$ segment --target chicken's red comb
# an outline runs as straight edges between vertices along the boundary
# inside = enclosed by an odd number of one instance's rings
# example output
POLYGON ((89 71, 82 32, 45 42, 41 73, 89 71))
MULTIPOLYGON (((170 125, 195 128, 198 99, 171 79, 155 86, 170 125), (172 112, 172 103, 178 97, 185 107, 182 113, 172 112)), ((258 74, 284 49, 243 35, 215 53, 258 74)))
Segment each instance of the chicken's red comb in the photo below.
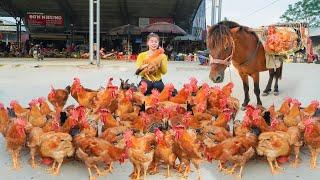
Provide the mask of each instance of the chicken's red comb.
POLYGON ((158 128, 157 127, 154 131, 157 138, 162 138, 163 136, 163 132, 158 128))
POLYGON ((223 87, 230 87, 232 89, 234 87, 234 83, 232 82, 230 82, 223 87))
POLYGON ((3 109, 4 108, 4 104, 0 102, 0 109, 3 109))
POLYGON ((80 83, 80 79, 76 77, 74 79, 75 84, 76 83, 80 83))
POLYGON ((286 97, 285 100, 286 102, 291 103, 292 102, 292 98, 288 97, 286 97))
POLYGON ((195 85, 197 85, 198 81, 195 77, 192 77, 188 80, 190 80, 190 84, 195 85))
POLYGON ((210 89, 210 87, 207 83, 203 83, 202 86, 203 89, 210 89))
POLYGON ((311 100, 311 105, 316 106, 314 107, 319 107, 319 101, 315 100, 313 100, 312 102, 311 100))
POLYGON ((43 103, 47 100, 46 99, 45 97, 42 97, 38 98, 38 103, 42 104, 43 103))
POLYGON ((309 119, 304 120, 304 125, 307 126, 312 124, 313 120, 311 118, 307 118, 309 119))
POLYGON ((32 99, 29 103, 30 106, 34 106, 38 104, 38 99, 32 99))
POLYGON ((15 123, 24 127, 25 127, 27 123, 25 119, 23 118, 17 118, 15 121, 15 123))
POLYGON ((153 89, 151 92, 153 96, 159 96, 160 94, 160 93, 157 89, 153 89))
POLYGON ((129 140, 132 136, 133 135, 133 131, 131 130, 129 130, 124 133, 124 138, 125 140, 129 140))
POLYGON ((294 105, 296 105, 300 106, 302 104, 296 99, 292 99, 291 103, 294 105))
POLYGON ((19 103, 18 102, 17 100, 12 100, 10 103, 10 105, 11 107, 19 103))
POLYGON ((255 120, 260 118, 260 110, 259 109, 255 109, 252 114, 252 118, 255 120))
POLYGON ((255 109, 255 107, 251 105, 247 105, 246 108, 246 114, 252 114, 255 109))
POLYGON ((141 92, 144 94, 147 90, 147 83, 143 81, 142 81, 139 87, 141 92))

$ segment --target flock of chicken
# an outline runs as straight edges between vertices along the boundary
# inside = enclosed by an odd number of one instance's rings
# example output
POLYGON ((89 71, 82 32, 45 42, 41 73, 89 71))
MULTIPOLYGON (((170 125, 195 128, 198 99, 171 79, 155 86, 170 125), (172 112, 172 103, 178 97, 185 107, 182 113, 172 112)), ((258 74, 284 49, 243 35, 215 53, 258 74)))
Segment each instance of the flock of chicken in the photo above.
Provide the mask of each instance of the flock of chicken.
POLYGON ((317 157, 320 147, 320 125, 317 119, 319 102, 315 101, 305 108, 300 108, 300 103, 294 99, 286 99, 278 110, 273 106, 266 110, 247 105, 245 115, 242 121, 234 121, 233 129, 229 127, 229 121, 234 118, 239 108, 239 101, 231 96, 233 87, 232 82, 221 88, 217 87, 211 87, 205 83, 200 86, 195 78, 191 78, 189 83, 184 84, 183 88, 177 92, 172 84, 167 84, 162 92, 153 89, 151 96, 145 96, 146 84, 142 83, 139 87, 122 80, 119 88, 112 84, 112 77, 108 81, 106 87, 95 90, 91 90, 82 86, 79 79, 75 78, 73 84, 63 89, 52 89, 47 98, 53 108, 51 109, 45 98, 32 99, 27 109, 23 107, 16 101, 12 101, 7 109, 0 102, 0 131, 5 138, 8 152, 12 155, 13 165, 16 169, 20 167, 19 157, 21 150, 25 147, 30 149, 32 167, 36 169, 39 156, 42 164, 51 165, 50 172, 57 175, 64 160, 70 158, 84 162, 88 169, 90 180, 95 179, 92 169, 99 175, 105 175, 112 170, 113 163, 118 161, 122 163, 129 159, 133 166, 133 171, 130 177, 139 180, 141 176, 146 177, 147 173, 152 174, 158 173, 159 164, 166 165, 167 175, 169 177, 171 168, 187 177, 190 172, 190 165, 193 164, 200 179, 200 163, 205 159, 209 161, 215 160, 219 161, 219 169, 228 174, 234 173, 236 168, 240 168, 239 174, 240 178, 243 168, 248 160, 254 158, 256 154, 267 157, 272 173, 277 173, 281 169, 278 163, 284 163, 288 161, 292 148, 295 156, 293 165, 297 166, 299 161, 299 151, 302 145, 306 144, 309 148, 311 153, 311 168, 316 167, 317 157), (65 107, 70 94, 79 104, 65 107))

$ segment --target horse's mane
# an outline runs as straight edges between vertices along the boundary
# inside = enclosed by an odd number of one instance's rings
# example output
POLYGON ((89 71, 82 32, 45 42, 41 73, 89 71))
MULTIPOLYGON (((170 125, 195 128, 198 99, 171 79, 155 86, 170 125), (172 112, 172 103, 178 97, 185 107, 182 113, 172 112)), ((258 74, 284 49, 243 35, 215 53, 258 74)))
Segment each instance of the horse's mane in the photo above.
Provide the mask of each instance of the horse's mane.
POLYGON ((230 31, 230 29, 234 28, 239 27, 239 31, 243 31, 251 34, 259 40, 259 39, 256 33, 248 28, 250 27, 243 26, 235 22, 231 21, 222 21, 217 24, 210 28, 209 27, 208 34, 208 47, 212 48, 216 46, 220 46, 221 47, 226 40, 227 42, 227 40, 231 34, 230 31))

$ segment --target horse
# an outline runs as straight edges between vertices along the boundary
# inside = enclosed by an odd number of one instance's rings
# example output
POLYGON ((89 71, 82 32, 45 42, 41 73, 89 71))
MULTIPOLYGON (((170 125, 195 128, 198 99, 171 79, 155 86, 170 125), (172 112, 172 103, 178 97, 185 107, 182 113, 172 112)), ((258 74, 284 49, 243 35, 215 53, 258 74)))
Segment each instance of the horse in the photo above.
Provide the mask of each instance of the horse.
MULTIPOLYGON (((235 22, 229 21, 223 21, 213 26, 207 28, 207 45, 210 55, 210 65, 211 67, 209 77, 214 83, 221 83, 224 79, 224 73, 226 68, 232 63, 237 70, 242 80, 245 98, 242 106, 242 110, 246 107, 250 101, 249 92, 248 76, 252 77, 254 82, 254 90, 257 100, 257 105, 262 107, 262 103, 260 97, 259 77, 259 73, 263 71, 267 71, 265 53, 264 47, 256 33, 248 27, 242 26, 235 22)), ((278 93, 278 79, 281 78, 282 70, 282 66, 275 70, 270 68, 269 72, 270 78, 267 86, 264 91, 267 95, 271 90, 271 85, 274 78, 276 79, 275 88, 276 96, 278 93)))

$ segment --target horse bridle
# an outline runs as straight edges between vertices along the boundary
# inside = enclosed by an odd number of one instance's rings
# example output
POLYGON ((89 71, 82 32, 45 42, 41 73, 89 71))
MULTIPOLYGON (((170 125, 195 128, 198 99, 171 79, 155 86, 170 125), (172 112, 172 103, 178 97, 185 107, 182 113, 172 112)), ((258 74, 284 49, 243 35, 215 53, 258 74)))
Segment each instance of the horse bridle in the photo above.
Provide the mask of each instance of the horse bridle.
POLYGON ((230 66, 234 51, 235 47, 235 45, 233 40, 231 37, 232 43, 232 49, 231 53, 228 57, 224 59, 220 59, 214 58, 210 55, 209 54, 210 60, 210 65, 215 64, 219 64, 227 66, 230 66))
MULTIPOLYGON (((231 53, 227 58, 223 59, 215 59, 211 57, 213 56, 209 55, 210 57, 210 65, 215 64, 219 64, 227 66, 230 66, 234 51, 235 47, 234 41, 232 38, 232 49, 231 53)), ((259 39, 258 38, 256 48, 254 52, 255 53, 253 53, 242 63, 238 65, 240 66, 245 65, 249 63, 257 54, 261 43, 259 39)))

